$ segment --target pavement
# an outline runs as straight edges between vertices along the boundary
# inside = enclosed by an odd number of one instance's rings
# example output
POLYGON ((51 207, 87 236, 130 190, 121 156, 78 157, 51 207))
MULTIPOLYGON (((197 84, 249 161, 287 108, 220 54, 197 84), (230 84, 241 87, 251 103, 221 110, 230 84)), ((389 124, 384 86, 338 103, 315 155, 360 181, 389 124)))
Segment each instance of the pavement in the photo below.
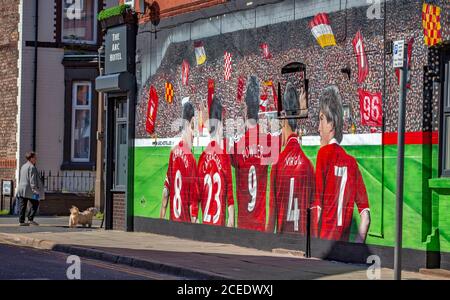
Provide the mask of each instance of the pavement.
POLYGON ((76 272, 74 268, 76 261, 71 258, 70 255, 58 252, 11 245, 0 244, 0 253, 9 259, 0 259, 0 280, 68 280, 72 279, 89 280, 155 280, 174 279, 179 280, 184 278, 169 276, 141 269, 109 263, 83 258, 79 262, 79 273, 76 272))
MULTIPOLYGON (((313 258, 309 259, 304 258, 298 253, 279 249, 269 252, 227 244, 202 242, 148 233, 114 231, 110 230, 106 231, 99 228, 100 221, 95 221, 92 229, 80 228, 72 229, 68 228, 68 217, 43 217, 35 219, 42 226, 17 227, 17 218, 5 217, 0 217, 0 243, 4 243, 30 247, 43 250, 77 255, 81 257, 99 260, 109 263, 141 269, 186 279, 229 279, 246 280, 251 279, 260 280, 337 279, 367 280, 368 266, 328 261, 313 258)), ((401 276, 405 279, 450 279, 447 273, 421 273, 404 271, 401 276)), ((394 278, 393 269, 381 268, 380 279, 390 280, 394 278)))

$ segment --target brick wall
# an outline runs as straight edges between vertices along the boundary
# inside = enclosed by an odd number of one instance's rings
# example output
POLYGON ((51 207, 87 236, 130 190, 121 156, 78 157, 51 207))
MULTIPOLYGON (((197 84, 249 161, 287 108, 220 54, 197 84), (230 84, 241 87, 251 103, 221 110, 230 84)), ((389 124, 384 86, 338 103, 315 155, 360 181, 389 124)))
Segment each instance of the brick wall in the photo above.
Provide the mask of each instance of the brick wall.
POLYGON ((125 193, 114 193, 113 196, 113 230, 120 230, 124 231, 126 230, 125 225, 125 193))
POLYGON ((15 160, 17 147, 16 138, 17 122, 16 124, 17 110, 17 102, 18 90, 17 86, 18 70, 17 66, 19 54, 18 49, 18 43, 19 35, 18 31, 19 17, 19 1, 0 0, 0 95, 0 157, 0 179, 14 179, 15 175, 16 159, 15 160))
POLYGON ((69 216, 70 214, 69 210, 73 206, 78 207, 80 211, 83 211, 90 207, 94 206, 94 196, 76 194, 70 193, 46 193, 45 199, 40 201, 39 215, 52 216, 69 216))

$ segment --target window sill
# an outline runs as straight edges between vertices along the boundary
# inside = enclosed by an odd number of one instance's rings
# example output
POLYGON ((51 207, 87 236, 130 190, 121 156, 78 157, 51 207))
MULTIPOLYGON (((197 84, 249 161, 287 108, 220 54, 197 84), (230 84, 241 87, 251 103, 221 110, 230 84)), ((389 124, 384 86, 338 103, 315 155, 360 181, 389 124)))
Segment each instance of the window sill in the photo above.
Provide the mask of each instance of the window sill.
POLYGON ((95 164, 91 162, 64 162, 61 166, 61 170, 72 170, 79 171, 77 170, 90 171, 95 171, 95 164))
POLYGON ((435 190, 442 190, 447 189, 445 190, 450 190, 450 178, 434 178, 429 180, 429 188, 435 190))
POLYGON ((113 188, 110 190, 112 193, 125 193, 126 191, 125 187, 122 187, 118 186, 113 188))

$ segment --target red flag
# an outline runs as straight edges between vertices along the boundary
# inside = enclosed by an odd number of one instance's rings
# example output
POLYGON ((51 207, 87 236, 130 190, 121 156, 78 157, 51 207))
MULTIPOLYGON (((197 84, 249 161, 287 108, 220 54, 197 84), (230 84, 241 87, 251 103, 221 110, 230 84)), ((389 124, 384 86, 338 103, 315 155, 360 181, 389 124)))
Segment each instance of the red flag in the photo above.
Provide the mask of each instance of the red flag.
POLYGON ((190 67, 189 62, 187 60, 183 60, 182 65, 182 74, 181 72, 182 78, 182 84, 186 86, 187 84, 188 86, 188 82, 190 67))
POLYGON ((354 51, 356 55, 358 64, 358 83, 363 83, 365 80, 369 72, 369 69, 367 57, 365 51, 362 35, 360 31, 358 31, 352 43, 353 43, 354 51))
POLYGON ((263 57, 266 59, 270 59, 272 58, 272 54, 271 54, 267 43, 263 43, 260 45, 260 49, 261 48, 263 53, 263 57))
MULTIPOLYGON (((408 52, 407 50, 408 56, 408 65, 407 80, 407 84, 406 86, 409 90, 411 87, 411 60, 413 48, 414 40, 415 42, 414 38, 411 38, 408 42, 408 52)), ((398 79, 398 83, 400 86, 400 69, 397 68, 395 71, 397 79, 398 79)))
POLYGON ((243 94, 244 92, 245 80, 241 75, 238 79, 237 94, 237 101, 240 102, 242 101, 243 94))
POLYGON ((170 104, 172 104, 174 95, 174 90, 173 86, 170 82, 166 82, 165 87, 165 97, 166 101, 170 104))
POLYGON ((362 89, 358 90, 360 100, 360 104, 361 124, 364 126, 381 127, 382 125, 382 93, 371 93, 362 89))
POLYGON ((336 41, 330 23, 329 18, 327 13, 319 13, 310 21, 309 25, 312 33, 321 47, 323 48, 329 46, 336 46, 336 41))
POLYGON ((155 126, 157 113, 158 105, 158 96, 156 90, 153 85, 149 90, 148 99, 148 103, 146 121, 146 130, 149 134, 153 134, 155 126))
POLYGON ((207 97, 208 105, 208 111, 210 110, 210 106, 211 106, 214 94, 215 84, 213 79, 209 79, 208 82, 208 99, 207 97))
POLYGON ((224 77, 225 81, 227 81, 231 78, 232 66, 232 54, 228 52, 225 52, 224 55, 224 77))

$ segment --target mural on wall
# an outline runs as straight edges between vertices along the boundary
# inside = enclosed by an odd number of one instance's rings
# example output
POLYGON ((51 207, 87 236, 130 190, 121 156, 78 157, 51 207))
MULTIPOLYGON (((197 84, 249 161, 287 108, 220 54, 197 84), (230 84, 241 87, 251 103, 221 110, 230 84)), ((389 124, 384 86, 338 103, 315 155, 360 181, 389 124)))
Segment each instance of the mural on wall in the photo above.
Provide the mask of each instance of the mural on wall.
MULTIPOLYGON (((397 79, 388 55, 384 55, 385 40, 399 37, 422 39, 424 34, 417 25, 421 20, 421 3, 402 3, 408 10, 415 9, 418 13, 404 16, 391 7, 386 30, 383 20, 366 21, 365 9, 355 9, 307 19, 298 20, 204 38, 200 41, 173 43, 169 46, 156 73, 142 84, 136 119, 136 135, 142 144, 136 149, 135 208, 137 216, 279 233, 305 234, 307 210, 311 211, 313 235, 325 239, 361 242, 393 236, 394 226, 382 220, 390 220, 394 206, 382 201, 391 201, 395 174, 383 174, 381 134, 396 131, 398 95, 397 79), (153 85, 160 96, 165 94, 167 101, 160 101, 153 135, 149 135, 145 126, 148 91, 153 85), (304 65, 304 73, 282 74, 282 68, 294 62, 304 65), (326 39, 314 34, 314 26, 326 25, 326 39)), ((427 63, 426 46, 422 44, 411 49, 410 91, 406 131, 419 132, 423 131, 422 90, 422 66, 427 63)), ((410 203, 413 214, 417 212, 416 203, 410 203)), ((419 192, 413 188, 410 192, 412 197, 419 192)))

